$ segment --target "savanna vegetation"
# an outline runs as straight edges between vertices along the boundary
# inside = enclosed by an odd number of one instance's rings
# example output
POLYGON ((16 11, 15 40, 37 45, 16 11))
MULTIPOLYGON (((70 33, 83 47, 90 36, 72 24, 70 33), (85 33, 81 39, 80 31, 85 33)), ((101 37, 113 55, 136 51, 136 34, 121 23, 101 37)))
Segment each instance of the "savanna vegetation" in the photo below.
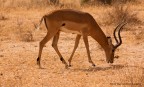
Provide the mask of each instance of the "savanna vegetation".
MULTIPOLYGON (((142 0, 0 0, 0 87, 144 87, 144 59, 143 55, 144 51, 144 5, 143 7, 144 1, 142 0), (43 22, 40 30, 35 30, 35 27, 39 22, 42 16, 51 12, 58 9, 73 9, 82 11, 90 13, 95 19, 106 35, 113 37, 113 31, 117 24, 118 24, 122 21, 126 21, 128 23, 123 29, 121 33, 123 43, 115 53, 118 59, 115 59, 114 64, 112 65, 107 64, 104 52, 96 41, 89 37, 89 42, 92 59, 95 63, 97 67, 93 67, 88 63, 87 56, 85 46, 82 39, 80 40, 80 44, 73 58, 72 63, 72 67, 69 69, 65 69, 58 56, 54 50, 51 45, 52 41, 48 42, 44 48, 42 56, 42 65, 45 69, 39 69, 36 63, 37 54, 38 56, 39 43, 43 38, 46 34, 47 31, 43 22)), ((60 39, 58 43, 58 47, 63 56, 65 60, 68 60, 72 52, 73 47, 76 36, 75 34, 65 33, 62 32, 60 35, 60 39)))

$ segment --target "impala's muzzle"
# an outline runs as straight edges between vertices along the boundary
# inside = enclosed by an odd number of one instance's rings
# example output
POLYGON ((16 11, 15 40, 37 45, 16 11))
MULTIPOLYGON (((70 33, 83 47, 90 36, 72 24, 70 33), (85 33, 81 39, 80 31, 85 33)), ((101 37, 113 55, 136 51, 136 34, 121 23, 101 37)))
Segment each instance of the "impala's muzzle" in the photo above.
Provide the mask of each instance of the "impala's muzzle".
POLYGON ((113 63, 113 59, 112 61, 109 61, 109 63, 113 63))
POLYGON ((113 60, 108 60, 107 63, 113 63, 113 60))

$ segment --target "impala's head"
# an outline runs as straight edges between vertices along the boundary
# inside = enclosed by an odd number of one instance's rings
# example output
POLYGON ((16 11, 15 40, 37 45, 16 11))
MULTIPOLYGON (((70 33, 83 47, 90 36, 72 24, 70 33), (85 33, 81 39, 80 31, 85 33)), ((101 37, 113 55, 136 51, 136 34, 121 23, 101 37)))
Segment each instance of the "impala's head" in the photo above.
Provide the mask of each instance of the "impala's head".
POLYGON ((107 63, 113 63, 114 61, 114 54, 116 49, 122 44, 122 40, 120 34, 120 32, 123 27, 126 23, 122 23, 118 25, 115 29, 113 33, 115 41, 116 41, 116 45, 114 45, 113 46, 111 37, 107 37, 108 41, 108 45, 109 45, 107 50, 106 51, 106 59, 107 63), (116 38, 116 31, 118 31, 118 38, 116 38), (118 40, 119 38, 119 42, 118 40))

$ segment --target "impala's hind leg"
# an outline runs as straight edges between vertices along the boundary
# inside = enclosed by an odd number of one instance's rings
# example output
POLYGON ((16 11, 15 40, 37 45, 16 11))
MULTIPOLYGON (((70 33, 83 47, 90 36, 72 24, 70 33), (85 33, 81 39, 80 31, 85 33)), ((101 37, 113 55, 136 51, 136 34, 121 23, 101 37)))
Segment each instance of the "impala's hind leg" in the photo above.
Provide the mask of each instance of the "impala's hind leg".
POLYGON ((69 61, 69 68, 71 65, 71 61, 74 54, 78 46, 80 38, 81 38, 81 35, 77 35, 75 42, 75 45, 72 53, 68 61, 69 61))
POLYGON ((59 38, 59 31, 54 37, 53 39, 52 46, 55 50, 58 55, 59 55, 60 59, 61 60, 64 65, 65 63, 65 67, 68 68, 68 65, 62 56, 58 49, 58 46, 57 46, 59 38))
POLYGON ((39 44, 39 52, 37 60, 37 64, 39 65, 39 68, 43 68, 41 66, 40 60, 41 62, 41 56, 44 45, 57 33, 55 32, 48 32, 46 36, 44 38, 39 44))

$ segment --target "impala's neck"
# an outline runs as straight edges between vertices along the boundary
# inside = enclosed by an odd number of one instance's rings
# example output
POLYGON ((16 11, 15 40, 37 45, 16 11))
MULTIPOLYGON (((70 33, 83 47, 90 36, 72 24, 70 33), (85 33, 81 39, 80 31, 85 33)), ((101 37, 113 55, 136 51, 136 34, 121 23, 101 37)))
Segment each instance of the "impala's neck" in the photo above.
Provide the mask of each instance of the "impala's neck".
POLYGON ((96 29, 93 29, 93 32, 91 34, 92 38, 94 38, 102 47, 102 48, 106 51, 104 52, 109 51, 109 47, 108 40, 106 36, 102 30, 99 26, 96 26, 96 29))

